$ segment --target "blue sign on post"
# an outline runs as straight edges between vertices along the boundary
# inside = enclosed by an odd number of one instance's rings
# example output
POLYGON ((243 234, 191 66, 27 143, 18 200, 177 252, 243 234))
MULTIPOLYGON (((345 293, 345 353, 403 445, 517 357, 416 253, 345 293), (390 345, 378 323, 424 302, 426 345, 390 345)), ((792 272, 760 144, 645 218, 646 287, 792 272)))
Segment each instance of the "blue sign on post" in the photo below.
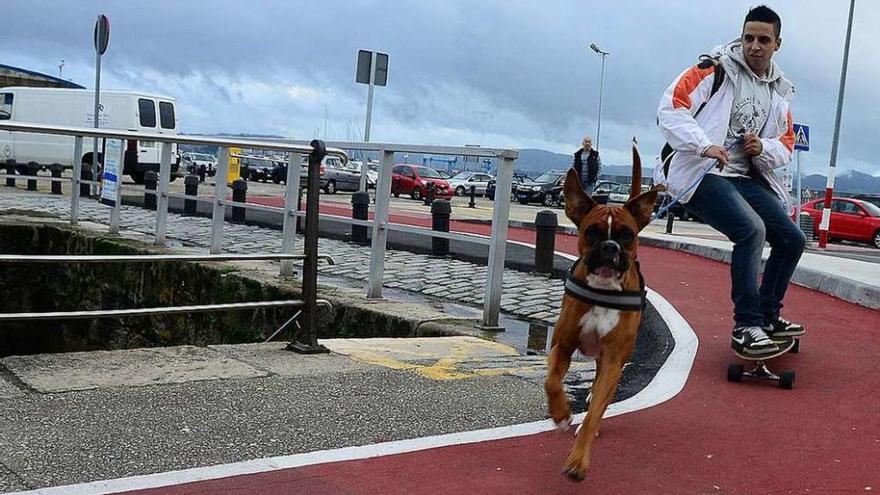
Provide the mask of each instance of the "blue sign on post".
POLYGON ((793 123, 793 130, 795 138, 794 147, 795 150, 809 151, 810 145, 810 139, 809 126, 796 123, 793 123))

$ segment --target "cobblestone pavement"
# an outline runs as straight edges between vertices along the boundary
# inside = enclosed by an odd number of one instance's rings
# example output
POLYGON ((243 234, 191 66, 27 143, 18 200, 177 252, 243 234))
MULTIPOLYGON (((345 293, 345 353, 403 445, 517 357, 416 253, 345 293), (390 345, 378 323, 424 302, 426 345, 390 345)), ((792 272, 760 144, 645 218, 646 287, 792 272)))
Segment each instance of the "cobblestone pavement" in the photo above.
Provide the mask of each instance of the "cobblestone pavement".
MULTIPOLYGON (((403 251, 386 250, 384 287, 416 292, 430 296, 482 307, 487 270, 487 266, 451 259, 444 259, 440 267, 437 258, 403 251)), ((556 322, 563 292, 562 284, 557 280, 507 269, 505 273, 501 303, 501 310, 512 315, 552 324, 556 322)), ((321 274, 365 281, 369 279, 370 248, 336 240, 319 238, 319 252, 333 255, 336 265, 318 265, 321 274)), ((273 253, 281 251, 281 231, 226 222, 224 226, 224 251, 236 253, 250 253, 257 252, 273 253)), ((0 210, 17 209, 47 213, 64 218, 69 218, 70 198, 31 193, 17 189, 0 188, 0 210)), ((203 217, 191 217, 169 213, 167 219, 167 238, 169 243, 206 249, 210 246, 211 220, 203 217)), ((152 237, 155 231, 155 212, 131 206, 123 206, 120 215, 120 229, 152 237)), ((80 205, 80 221, 109 224, 110 208, 92 200, 81 200, 80 205)), ((300 249, 304 239, 298 235, 295 243, 300 249)))

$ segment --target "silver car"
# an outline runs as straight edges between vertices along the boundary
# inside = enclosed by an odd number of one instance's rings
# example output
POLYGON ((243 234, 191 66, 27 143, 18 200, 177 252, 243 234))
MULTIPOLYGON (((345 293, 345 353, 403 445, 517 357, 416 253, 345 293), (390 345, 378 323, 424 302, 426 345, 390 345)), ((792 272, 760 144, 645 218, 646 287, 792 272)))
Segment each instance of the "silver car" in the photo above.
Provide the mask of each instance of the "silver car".
POLYGON ((488 182, 494 178, 487 173, 465 171, 457 174, 448 180, 448 181, 456 196, 463 196, 469 193, 471 187, 475 186, 475 193, 480 196, 485 195, 488 182))

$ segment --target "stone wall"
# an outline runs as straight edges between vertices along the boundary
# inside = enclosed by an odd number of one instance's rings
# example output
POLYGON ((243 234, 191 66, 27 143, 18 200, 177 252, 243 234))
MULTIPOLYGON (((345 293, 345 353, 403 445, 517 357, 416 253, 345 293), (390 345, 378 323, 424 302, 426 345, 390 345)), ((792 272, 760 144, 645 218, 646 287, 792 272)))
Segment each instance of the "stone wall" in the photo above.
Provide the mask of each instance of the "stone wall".
MULTIPOLYGON (((300 299, 298 281, 265 280, 243 273, 235 266, 221 263, 153 262, 149 263, 95 263, 0 264, 0 296, 5 312, 38 312, 157 307, 291 299, 300 299)), ((293 315, 297 307, 142 317, 0 323, 0 356, 22 354, 179 345, 184 344, 200 345, 257 342, 263 340, 293 315)), ((0 226, 0 252, 7 254, 126 254, 163 252, 134 241, 72 228, 59 223, 18 223, 2 222, 0 226)), ((415 324, 409 320, 336 302, 333 311, 319 310, 319 337, 374 336, 407 336, 413 334, 415 324)))

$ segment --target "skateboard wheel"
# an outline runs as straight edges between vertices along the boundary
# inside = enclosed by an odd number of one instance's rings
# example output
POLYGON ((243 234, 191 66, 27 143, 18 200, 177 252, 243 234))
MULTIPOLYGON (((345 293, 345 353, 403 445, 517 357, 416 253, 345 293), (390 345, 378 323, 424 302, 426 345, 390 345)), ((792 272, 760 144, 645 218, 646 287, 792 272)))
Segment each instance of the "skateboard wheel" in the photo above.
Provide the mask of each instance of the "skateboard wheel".
POLYGON ((728 368, 727 377, 728 381, 735 382, 740 382, 742 378, 743 374, 743 365, 739 364, 729 364, 728 368))
POLYGON ((783 389, 793 389, 795 380, 795 372, 791 371, 785 371, 780 374, 779 386, 783 389))
POLYGON ((794 343, 792 348, 790 352, 794 354, 798 354, 799 352, 799 346, 800 342, 799 339, 794 339, 794 343))

